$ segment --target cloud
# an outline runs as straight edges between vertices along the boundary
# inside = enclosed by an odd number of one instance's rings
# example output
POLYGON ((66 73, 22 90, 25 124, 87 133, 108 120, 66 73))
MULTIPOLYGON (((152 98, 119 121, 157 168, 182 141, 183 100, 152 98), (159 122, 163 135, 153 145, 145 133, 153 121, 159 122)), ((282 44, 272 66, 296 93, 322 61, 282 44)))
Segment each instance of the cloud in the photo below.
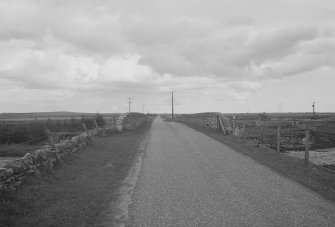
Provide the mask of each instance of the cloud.
MULTIPOLYGON (((55 0, 49 1, 0 1, 0 83, 0 89, 21 89, 39 91, 44 95, 48 90, 55 98, 58 91, 75 96, 85 96, 89 94, 97 98, 103 98, 131 93, 148 98, 157 92, 157 98, 171 90, 179 90, 186 97, 200 97, 201 93, 216 96, 228 95, 242 103, 266 85, 267 81, 301 76, 325 68, 333 72, 335 60, 335 28, 331 21, 335 21, 335 16, 331 13, 334 5, 325 5, 311 1, 294 0, 287 3, 274 0, 262 0, 255 3, 238 0, 210 0, 205 2, 198 0, 168 1, 146 0, 141 2, 113 0, 108 1, 78 0, 64 2, 55 0)), ((33 96, 37 94, 28 92, 33 96)))
POLYGON ((64 54, 61 50, 53 48, 41 51, 22 47, 15 51, 8 53, 1 58, 6 58, 6 64, 0 70, 1 78, 12 81, 13 85, 16 85, 32 89, 71 89, 84 84, 96 76, 97 66, 92 59, 84 56, 73 56, 64 54))

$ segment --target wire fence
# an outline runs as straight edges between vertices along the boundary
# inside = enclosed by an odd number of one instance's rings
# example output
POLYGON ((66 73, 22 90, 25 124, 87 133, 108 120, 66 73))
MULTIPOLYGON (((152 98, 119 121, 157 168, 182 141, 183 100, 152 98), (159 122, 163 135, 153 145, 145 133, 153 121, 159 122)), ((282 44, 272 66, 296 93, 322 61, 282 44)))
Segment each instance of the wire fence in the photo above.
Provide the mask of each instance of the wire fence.
POLYGON ((304 165, 310 166, 310 150, 313 151, 312 156, 314 162, 315 160, 319 167, 322 165, 328 169, 335 164, 335 160, 332 159, 332 152, 328 155, 328 150, 335 147, 335 119, 321 119, 316 120, 306 119, 264 119, 260 118, 248 119, 237 119, 233 116, 228 117, 218 113, 203 113, 199 114, 189 114, 179 115, 176 120, 187 123, 210 130, 215 130, 223 135, 231 135, 256 146, 263 146, 268 147, 278 152, 284 152, 303 151, 304 153, 298 152, 294 152, 294 154, 304 159, 304 165))
POLYGON ((187 122, 196 126, 217 130, 224 135, 232 135, 252 143, 257 146, 264 146, 269 147, 279 152, 300 151, 305 151, 305 158, 308 163, 309 157, 309 149, 321 151, 325 148, 335 148, 335 120, 333 119, 324 120, 298 119, 264 119, 260 118, 254 119, 237 119, 233 116, 229 117, 216 113, 203 113, 199 114, 180 115, 177 120, 187 122))
POLYGON ((9 148, 15 149, 16 148, 22 145, 28 144, 34 142, 43 140, 47 139, 47 136, 45 136, 31 140, 21 143, 13 145, 12 144, 9 148))
POLYGON ((296 120, 292 121, 269 120, 267 121, 253 120, 254 121, 246 120, 242 121, 238 120, 231 120, 230 127, 228 126, 232 135, 244 137, 249 140, 255 141, 259 144, 265 144, 271 147, 277 146, 278 140, 280 140, 282 149, 285 150, 303 150, 306 142, 306 131, 309 131, 310 135, 310 141, 309 141, 311 148, 318 148, 335 147, 335 124, 333 129, 329 127, 329 121, 301 121, 296 120), (328 127, 328 131, 324 129, 328 127))

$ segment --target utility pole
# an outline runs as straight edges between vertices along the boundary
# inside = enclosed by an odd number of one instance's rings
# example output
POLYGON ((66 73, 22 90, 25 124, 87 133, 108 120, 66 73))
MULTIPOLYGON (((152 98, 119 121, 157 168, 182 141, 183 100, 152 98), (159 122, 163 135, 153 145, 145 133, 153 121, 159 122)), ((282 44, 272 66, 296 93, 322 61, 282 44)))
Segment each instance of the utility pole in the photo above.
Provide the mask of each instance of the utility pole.
POLYGON ((174 92, 176 91, 171 91, 172 97, 172 119, 174 119, 174 92))
POLYGON ((309 166, 309 156, 310 140, 310 133, 309 129, 306 129, 305 132, 305 157, 304 162, 306 166, 309 166))
POLYGON ((282 104, 280 104, 280 108, 281 116, 281 120, 283 117, 283 110, 282 106, 283 108, 282 104))
POLYGON ((128 99, 129 109, 129 114, 131 110, 131 108, 132 99, 135 99, 132 97, 128 97, 130 98, 126 98, 128 99))
POLYGON ((280 131, 281 127, 280 124, 278 124, 277 129, 277 151, 279 154, 280 150, 280 136, 281 132, 280 134, 281 129, 280 131))
POLYGON ((280 119, 282 119, 282 103, 281 103, 277 105, 278 109, 278 114, 280 119))
POLYGON ((143 115, 144 113, 144 109, 145 105, 142 105, 143 115))
POLYGON ((315 119, 315 103, 317 102, 312 102, 313 114, 313 119, 315 119))

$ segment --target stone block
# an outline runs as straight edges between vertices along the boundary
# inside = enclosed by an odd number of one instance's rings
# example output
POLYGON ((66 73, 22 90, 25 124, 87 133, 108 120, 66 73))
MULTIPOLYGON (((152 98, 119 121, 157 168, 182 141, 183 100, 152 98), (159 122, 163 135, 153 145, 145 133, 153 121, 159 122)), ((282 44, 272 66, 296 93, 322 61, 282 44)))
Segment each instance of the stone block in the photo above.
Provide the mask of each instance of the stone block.
POLYGON ((7 168, 6 171, 6 176, 12 176, 14 174, 14 170, 11 168, 7 168))
POLYGON ((28 164, 32 165, 34 162, 33 155, 29 153, 27 153, 27 155, 26 153, 24 157, 23 157, 28 164))
POLYGON ((45 149, 41 149, 36 151, 35 152, 36 158, 38 162, 43 162, 41 161, 47 160, 46 151, 45 149))
POLYGON ((6 176, 6 168, 0 168, 0 178, 2 178, 2 177, 6 176))
POLYGON ((31 169, 27 171, 27 174, 30 175, 34 175, 35 171, 36 170, 31 169))
POLYGON ((8 169, 12 169, 15 172, 21 172, 19 171, 23 170, 23 168, 21 164, 16 160, 11 160, 13 161, 8 161, 4 166, 4 168, 8 169))
POLYGON ((34 176, 39 177, 41 176, 41 173, 37 168, 34 172, 34 176))

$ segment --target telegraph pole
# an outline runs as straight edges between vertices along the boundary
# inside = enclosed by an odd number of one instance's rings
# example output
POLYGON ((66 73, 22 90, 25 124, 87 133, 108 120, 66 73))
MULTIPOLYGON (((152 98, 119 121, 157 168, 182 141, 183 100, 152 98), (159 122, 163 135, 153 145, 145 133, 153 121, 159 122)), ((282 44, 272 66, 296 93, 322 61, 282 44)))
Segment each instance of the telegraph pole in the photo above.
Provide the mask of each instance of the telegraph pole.
POLYGON ((313 119, 315 119, 315 103, 317 102, 312 102, 313 114, 313 119))
POLYGON ((281 103, 277 105, 278 107, 278 114, 280 119, 282 119, 282 114, 283 116, 282 111, 282 103, 281 103))
POLYGON ((172 119, 174 119, 174 92, 176 91, 171 91, 172 97, 172 119))
POLYGON ((132 99, 135 99, 132 97, 128 97, 130 98, 126 98, 128 99, 129 109, 129 114, 131 110, 131 108, 132 99))

